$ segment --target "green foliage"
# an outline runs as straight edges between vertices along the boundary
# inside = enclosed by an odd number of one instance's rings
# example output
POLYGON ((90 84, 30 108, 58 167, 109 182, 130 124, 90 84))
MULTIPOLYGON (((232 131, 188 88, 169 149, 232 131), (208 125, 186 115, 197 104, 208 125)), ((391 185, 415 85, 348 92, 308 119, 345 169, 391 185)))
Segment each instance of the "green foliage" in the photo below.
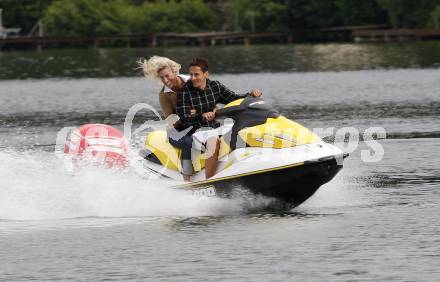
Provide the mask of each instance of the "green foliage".
POLYGON ((318 28, 331 27, 343 23, 337 12, 337 7, 335 0, 331 1, 325 0, 316 0, 312 1, 306 0, 285 0, 287 13, 285 22, 287 29, 292 30, 299 29, 318 28))
POLYGON ((439 0, 331 0, 316 0, 312 1, 308 0, 277 0, 273 1, 267 0, 230 0, 230 8, 233 12, 229 15, 229 29, 264 31, 273 30, 278 30, 282 31, 287 30, 317 28, 348 25, 383 24, 390 24, 395 27, 422 27, 429 26, 429 22, 433 22, 431 14, 439 0))
POLYGON ((135 5, 132 1, 122 0, 57 0, 48 8, 44 16, 44 22, 49 32, 56 35, 85 35, 108 34, 135 32, 184 32, 206 30, 215 30, 218 25, 218 18, 210 8, 200 0, 184 0, 179 2, 173 1, 165 2, 167 1, 146 2, 141 5, 135 5))
POLYGON ((381 24, 389 24, 396 28, 440 27, 440 0, 292 0, 180 0, 19 0, 0 0, 0 8, 4 9, 3 20, 5 27, 21 27, 25 35, 41 17, 49 35, 87 35, 133 33, 214 31, 220 29, 250 31, 282 31, 350 25, 381 24))
POLYGON ((337 7, 336 6, 335 1, 318 0, 312 1, 302 1, 304 0, 296 1, 291 0, 299 4, 296 8, 294 5, 293 9, 297 14, 298 8, 302 13, 302 17, 303 26, 299 27, 308 28, 322 28, 334 26, 338 25, 340 22, 336 12, 337 7))
POLYGON ((229 29, 240 31, 284 31, 288 29, 285 23, 287 19, 287 7, 284 1, 258 0, 231 0, 229 10, 233 11, 229 15, 229 29))
POLYGON ((44 14, 44 23, 48 33, 55 35, 85 35, 108 34, 114 34, 127 29, 127 25, 122 18, 123 13, 119 8, 124 6, 124 1, 114 1, 110 2, 101 0, 56 0, 48 8, 44 14))
POLYGON ((434 10, 436 6, 440 4, 440 0, 416 0, 418 1, 410 0, 377 0, 380 6, 382 7, 387 11, 391 25, 396 28, 408 28, 429 27, 431 23, 430 19, 430 15, 434 10))
POLYGON ((3 9, 3 25, 6 27, 18 27, 22 29, 22 33, 26 33, 29 32, 36 22, 40 19, 43 12, 54 0, 0 0, 0 8, 3 9))
POLYGON ((388 24, 386 12, 380 7, 376 1, 372 0, 335 0, 336 10, 337 15, 340 20, 340 24, 346 26, 355 26, 371 24, 388 24))
POLYGON ((200 0, 185 0, 178 2, 172 1, 168 2, 162 1, 151 3, 146 3, 141 7, 145 18, 148 18, 149 24, 144 26, 144 31, 155 32, 186 32, 195 31, 214 30, 218 28, 219 19, 209 7, 200 0))
POLYGON ((438 29, 440 28, 440 5, 437 5, 436 7, 431 14, 431 18, 432 26, 438 29))

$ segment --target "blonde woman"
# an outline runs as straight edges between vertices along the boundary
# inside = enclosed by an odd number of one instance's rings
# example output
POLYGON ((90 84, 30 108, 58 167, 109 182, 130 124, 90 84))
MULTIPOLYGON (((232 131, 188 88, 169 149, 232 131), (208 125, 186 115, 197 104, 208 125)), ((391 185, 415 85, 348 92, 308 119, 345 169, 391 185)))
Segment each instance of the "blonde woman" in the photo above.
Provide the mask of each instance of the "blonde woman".
MULTIPOLYGON (((172 116, 171 115, 176 114, 176 106, 177 96, 184 86, 190 77, 186 75, 178 74, 182 66, 169 58, 157 56, 154 56, 147 60, 140 60, 139 64, 143 71, 145 77, 155 80, 161 80, 163 86, 159 93, 159 100, 162 111, 166 119, 172 116)), ((183 177, 185 181, 189 181, 193 173, 193 169, 191 159, 192 137, 188 135, 180 136, 177 138, 170 138, 176 136, 170 136, 173 131, 171 127, 171 133, 169 129, 168 132, 169 142, 176 147, 182 149, 181 157, 182 171, 183 177)))
POLYGON ((147 60, 141 60, 139 63, 142 68, 145 77, 155 80, 162 80, 163 86, 159 93, 159 100, 161 108, 166 119, 170 114, 175 114, 176 107, 177 93, 183 89, 184 84, 191 78, 187 75, 178 74, 182 66, 169 58, 157 56, 154 56, 147 60))

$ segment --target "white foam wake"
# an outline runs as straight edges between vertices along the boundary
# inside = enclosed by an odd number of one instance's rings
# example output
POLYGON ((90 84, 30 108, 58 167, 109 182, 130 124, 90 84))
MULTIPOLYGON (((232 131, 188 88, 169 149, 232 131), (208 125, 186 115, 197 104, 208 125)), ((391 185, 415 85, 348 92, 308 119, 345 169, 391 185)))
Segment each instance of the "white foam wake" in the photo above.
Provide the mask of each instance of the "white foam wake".
MULTIPOLYGON (((56 158, 54 153, 37 151, 18 152, 14 151, 0 151, 0 220, 41 220, 92 217, 185 217, 235 215, 250 211, 254 212, 271 205, 271 200, 264 197, 223 199, 215 197, 202 197, 194 195, 189 191, 169 188, 175 183, 161 180, 150 180, 142 178, 134 171, 128 172, 88 167, 74 173, 66 170, 61 159, 56 158)), ((331 211, 340 207, 364 204, 365 200, 363 193, 355 193, 356 189, 346 183, 341 174, 325 185, 311 198, 295 210, 307 213, 331 211)))
POLYGON ((0 152, 0 220, 36 220, 87 217, 117 217, 152 216, 200 216, 237 214, 243 210, 241 201, 195 196, 190 192, 170 188, 174 183, 156 180, 146 180, 134 173, 88 167, 76 173, 70 173, 65 170, 61 160, 57 159, 53 153, 43 152, 4 152, 0 152))

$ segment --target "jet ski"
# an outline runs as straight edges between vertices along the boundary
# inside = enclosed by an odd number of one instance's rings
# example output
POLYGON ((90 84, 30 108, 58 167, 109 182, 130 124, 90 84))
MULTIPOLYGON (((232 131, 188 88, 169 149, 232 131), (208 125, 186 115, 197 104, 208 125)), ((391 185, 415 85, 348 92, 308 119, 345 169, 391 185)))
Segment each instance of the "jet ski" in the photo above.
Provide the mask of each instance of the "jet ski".
MULTIPOLYGON (((230 197, 244 191, 249 193, 271 197, 294 206, 301 204, 316 192, 318 188, 332 179, 343 166, 343 160, 348 155, 335 146, 324 142, 321 138, 305 127, 283 116, 265 101, 260 98, 248 97, 233 102, 216 111, 217 118, 223 118, 223 125, 219 130, 222 134, 221 138, 218 168, 215 175, 209 179, 205 179, 205 152, 193 150, 192 161, 194 174, 190 182, 184 182, 174 188, 192 190, 195 194, 209 196, 230 197)), ((180 155, 180 150, 172 146, 168 141, 166 130, 157 130, 147 133, 145 147, 141 153, 144 160, 144 166, 166 178, 177 181, 182 181, 180 155)))

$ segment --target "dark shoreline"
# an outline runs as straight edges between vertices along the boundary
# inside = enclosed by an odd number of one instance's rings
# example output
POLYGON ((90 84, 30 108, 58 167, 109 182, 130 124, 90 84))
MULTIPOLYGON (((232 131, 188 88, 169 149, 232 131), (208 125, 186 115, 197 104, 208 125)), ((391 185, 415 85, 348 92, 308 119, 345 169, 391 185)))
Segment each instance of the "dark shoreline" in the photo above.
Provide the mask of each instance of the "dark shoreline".
POLYGON ((73 48, 129 47, 161 47, 200 46, 235 45, 240 44, 249 45, 253 44, 320 43, 357 42, 399 42, 429 40, 440 40, 440 29, 387 29, 382 26, 361 26, 359 27, 343 27, 314 30, 300 30, 293 32, 209 32, 187 33, 145 33, 93 36, 40 36, 27 37, 23 36, 0 39, 0 51, 35 50, 73 48))

